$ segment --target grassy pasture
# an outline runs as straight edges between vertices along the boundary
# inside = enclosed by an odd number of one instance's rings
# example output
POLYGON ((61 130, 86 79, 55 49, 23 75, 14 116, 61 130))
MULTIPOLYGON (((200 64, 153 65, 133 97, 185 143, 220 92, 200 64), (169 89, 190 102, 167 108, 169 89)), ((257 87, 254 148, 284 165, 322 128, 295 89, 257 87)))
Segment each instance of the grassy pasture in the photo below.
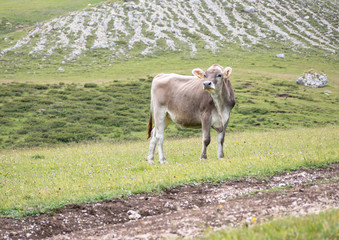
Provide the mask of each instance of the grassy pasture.
POLYGON ((70 203, 80 203, 98 201, 141 192, 158 191, 162 189, 187 183, 204 181, 217 182, 226 180, 251 176, 263 178, 279 172, 305 167, 316 167, 339 161, 338 154, 338 126, 329 126, 324 128, 315 128, 287 130, 273 130, 266 132, 248 132, 227 134, 225 141, 226 151, 226 159, 222 161, 216 159, 217 144, 215 135, 209 148, 209 159, 205 161, 198 161, 201 145, 201 138, 194 138, 174 140, 170 139, 165 142, 165 150, 169 164, 165 165, 154 164, 150 165, 145 161, 148 150, 148 141, 142 141, 110 144, 82 144, 52 148, 37 148, 22 150, 5 150, 0 153, 0 198, 1 206, 0 210, 2 215, 17 216, 51 211, 70 203))
POLYGON ((254 225, 249 227, 242 227, 237 229, 225 230, 211 234, 207 234, 201 239, 222 240, 229 240, 264 239, 315 239, 337 239, 338 237, 339 222, 337 220, 339 216, 339 209, 331 210, 318 214, 308 215, 300 218, 292 217, 277 219, 267 223, 254 225))
MULTIPOLYGON (((102 50, 89 50, 87 54, 76 61, 62 65, 63 53, 45 61, 27 55, 26 49, 0 61, 0 148, 5 148, 0 151, 0 216, 19 216, 50 212, 67 204, 99 201, 146 191, 160 191, 165 188, 192 182, 207 181, 216 182, 248 176, 263 178, 279 172, 305 167, 316 167, 339 161, 338 152, 338 100, 339 74, 337 56, 314 50, 301 50, 297 53, 291 52, 288 46, 277 43, 276 48, 266 49, 262 46, 254 46, 250 49, 244 50, 232 44, 215 55, 203 50, 193 57, 180 53, 165 52, 153 57, 111 60, 111 52, 102 50), (200 131, 180 130, 172 124, 167 134, 168 139, 165 143, 165 152, 169 161, 169 165, 148 165, 145 160, 149 142, 139 140, 144 138, 148 114, 150 79, 160 72, 173 72, 190 75, 193 68, 198 67, 205 69, 214 63, 231 66, 233 70, 231 80, 236 93, 237 105, 233 111, 226 140, 226 161, 216 160, 217 145, 215 135, 209 148, 209 161, 198 161, 201 144, 200 131), (329 75, 329 83, 324 89, 299 88, 294 82, 306 69, 315 68, 329 75), (285 52, 286 59, 277 59, 275 54, 285 52), (173 140, 179 136, 192 138, 173 140), (331 91, 330 96, 324 94, 325 90, 331 91), (59 67, 64 67, 64 72, 57 71, 59 67), (71 144, 66 146, 59 143, 71 144)), ((29 28, 7 34, 17 28, 34 24, 71 11, 83 8, 89 3, 94 4, 103 1, 97 0, 85 1, 81 0, 71 1, 58 0, 46 1, 16 1, 0 0, 0 40, 0 50, 9 47, 10 42, 14 42, 27 34, 29 28), (7 36, 10 41, 2 41, 7 36), (9 28, 8 21, 13 25, 9 28)), ((285 219, 262 225, 211 235, 213 239, 289 238, 295 238, 294 232, 305 232, 299 238, 314 239, 314 232, 319 233, 319 239, 332 238, 325 229, 338 229, 336 222, 338 211, 332 211, 300 219, 285 219)))

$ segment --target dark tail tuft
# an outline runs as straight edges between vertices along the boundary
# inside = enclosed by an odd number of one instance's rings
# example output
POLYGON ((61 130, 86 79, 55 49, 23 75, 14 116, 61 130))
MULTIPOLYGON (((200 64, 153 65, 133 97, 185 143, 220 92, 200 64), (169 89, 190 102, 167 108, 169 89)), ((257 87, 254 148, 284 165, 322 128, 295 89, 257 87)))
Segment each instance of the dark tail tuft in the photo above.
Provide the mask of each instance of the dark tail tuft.
POLYGON ((147 128, 148 132, 148 136, 147 138, 148 140, 151 136, 151 133, 153 128, 152 121, 152 112, 150 112, 150 116, 148 126, 148 130, 147 128))

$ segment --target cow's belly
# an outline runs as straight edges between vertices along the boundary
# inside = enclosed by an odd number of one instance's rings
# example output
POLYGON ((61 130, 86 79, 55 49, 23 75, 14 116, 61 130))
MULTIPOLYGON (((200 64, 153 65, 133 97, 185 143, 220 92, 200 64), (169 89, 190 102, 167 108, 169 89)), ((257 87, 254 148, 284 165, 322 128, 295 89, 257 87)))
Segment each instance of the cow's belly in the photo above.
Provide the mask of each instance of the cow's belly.
POLYGON ((199 117, 194 115, 191 115, 186 113, 176 114, 171 113, 173 112, 168 111, 168 115, 171 120, 182 127, 187 128, 194 128, 196 129, 201 128, 201 121, 199 117))

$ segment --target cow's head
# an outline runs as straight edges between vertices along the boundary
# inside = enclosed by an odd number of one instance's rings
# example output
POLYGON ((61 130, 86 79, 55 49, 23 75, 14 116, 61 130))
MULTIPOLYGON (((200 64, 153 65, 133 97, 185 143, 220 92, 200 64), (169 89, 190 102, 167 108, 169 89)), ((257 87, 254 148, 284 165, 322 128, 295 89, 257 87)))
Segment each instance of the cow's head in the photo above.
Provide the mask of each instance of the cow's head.
POLYGON ((197 77, 204 80, 203 85, 203 89, 210 92, 211 94, 219 92, 222 88, 223 84, 227 81, 232 71, 232 67, 226 67, 224 70, 222 66, 221 66, 217 64, 214 64, 205 72, 199 68, 193 69, 192 73, 197 77))

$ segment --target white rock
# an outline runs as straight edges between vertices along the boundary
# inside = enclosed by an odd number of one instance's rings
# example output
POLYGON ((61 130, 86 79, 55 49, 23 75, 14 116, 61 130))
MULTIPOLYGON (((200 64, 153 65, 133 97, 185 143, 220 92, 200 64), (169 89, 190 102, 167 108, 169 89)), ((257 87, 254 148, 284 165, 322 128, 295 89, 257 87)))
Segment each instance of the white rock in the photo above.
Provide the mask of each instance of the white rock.
POLYGON ((285 56, 282 52, 281 54, 277 54, 276 57, 284 59, 285 57, 285 56))
POLYGON ((61 67, 60 66, 58 70, 61 72, 64 72, 65 70, 61 67))
MULTIPOLYGON (((328 76, 326 74, 319 72, 311 71, 309 72, 305 72, 300 78, 296 80, 297 84, 311 87, 316 88, 323 87, 327 84, 328 80, 328 76)), ((327 95, 326 92, 325 94, 327 95)))
POLYGON ((140 219, 141 217, 141 216, 138 212, 133 210, 130 210, 126 213, 129 215, 129 219, 132 220, 140 219))

